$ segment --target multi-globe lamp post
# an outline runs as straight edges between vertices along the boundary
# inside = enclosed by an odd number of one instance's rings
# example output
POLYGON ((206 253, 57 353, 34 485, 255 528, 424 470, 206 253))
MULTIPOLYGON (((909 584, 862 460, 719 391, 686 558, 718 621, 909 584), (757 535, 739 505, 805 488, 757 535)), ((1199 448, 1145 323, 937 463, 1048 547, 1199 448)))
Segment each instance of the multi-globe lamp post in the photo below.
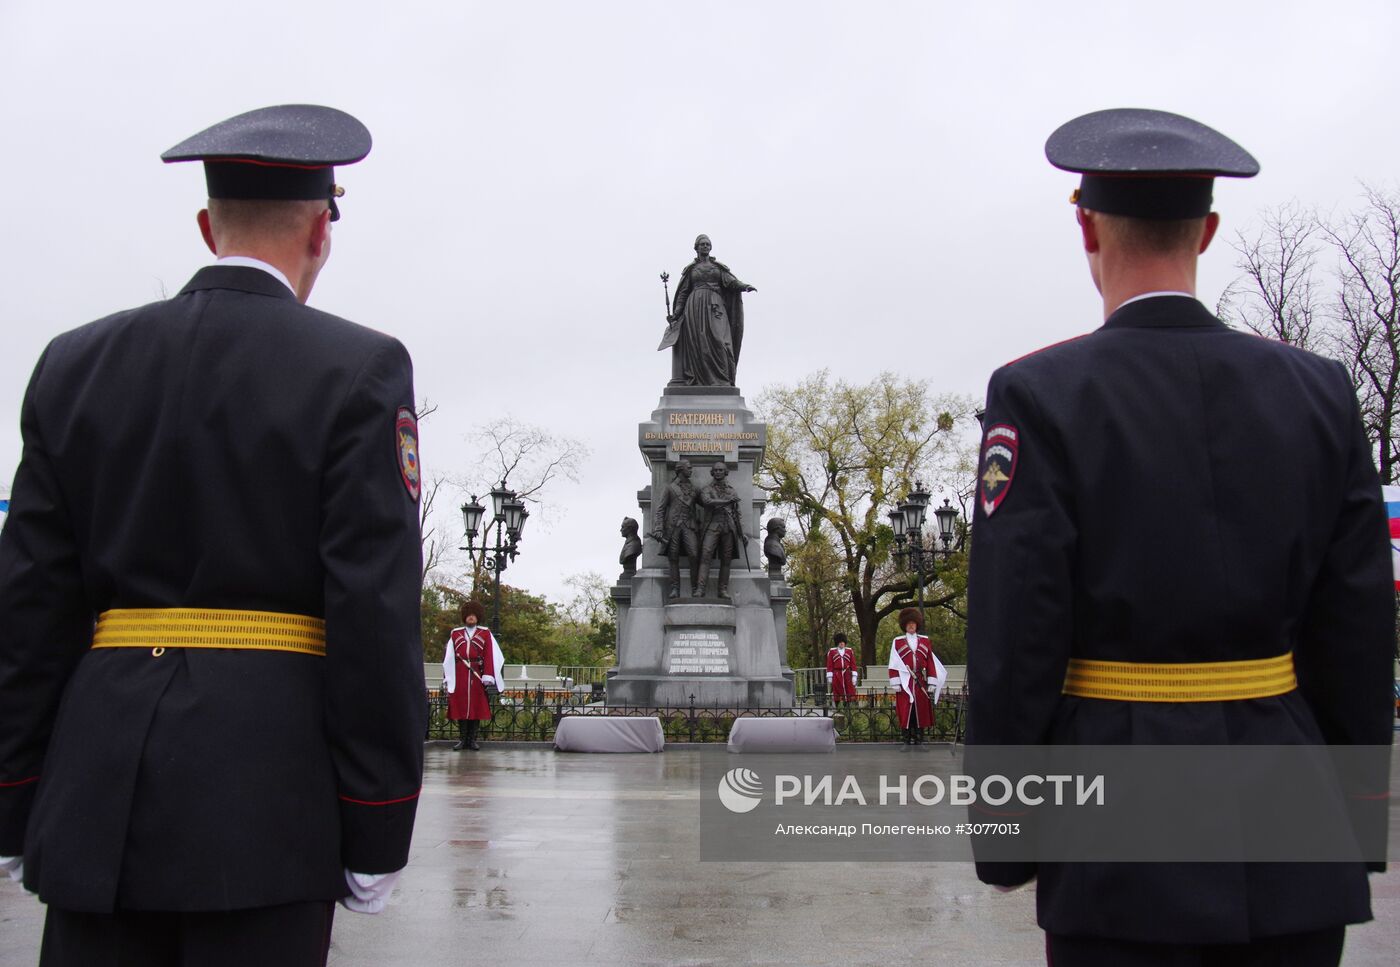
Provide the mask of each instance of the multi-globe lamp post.
POLYGON ((475 495, 461 508, 468 545, 459 549, 472 553, 481 550, 485 554, 484 565, 486 569, 494 572, 492 632, 497 636, 501 635, 500 612, 501 573, 517 555, 525 524, 529 513, 524 503, 515 492, 510 490, 503 479, 490 493, 492 517, 482 530, 480 547, 476 547, 477 533, 486 510, 475 495), (494 541, 491 543, 491 529, 495 528, 494 541))
POLYGON ((942 506, 934 510, 938 528, 938 541, 942 547, 925 547, 923 531, 931 495, 921 482, 916 482, 915 487, 901 504, 887 514, 895 536, 895 564, 901 570, 910 569, 916 577, 918 609, 922 615, 924 608, 924 586, 927 580, 936 577, 936 557, 950 554, 958 513, 945 497, 942 506))

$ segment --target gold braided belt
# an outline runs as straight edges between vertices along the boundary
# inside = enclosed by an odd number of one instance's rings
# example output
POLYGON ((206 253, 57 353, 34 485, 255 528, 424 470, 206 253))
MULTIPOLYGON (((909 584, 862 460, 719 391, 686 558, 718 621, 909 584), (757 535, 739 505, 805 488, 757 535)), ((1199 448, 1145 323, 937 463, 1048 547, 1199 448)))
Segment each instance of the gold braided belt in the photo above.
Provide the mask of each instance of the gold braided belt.
POLYGON ((154 655, 159 656, 167 647, 292 652, 324 657, 326 652, 324 619, 294 614, 244 610, 189 608, 156 608, 152 609, 112 609, 99 614, 92 648, 151 648, 154 655))
POLYGON ((1086 698, 1126 701, 1180 703, 1253 699, 1281 695, 1296 689, 1297 683, 1291 651, 1273 658, 1235 661, 1155 664, 1070 658, 1062 694, 1086 698))

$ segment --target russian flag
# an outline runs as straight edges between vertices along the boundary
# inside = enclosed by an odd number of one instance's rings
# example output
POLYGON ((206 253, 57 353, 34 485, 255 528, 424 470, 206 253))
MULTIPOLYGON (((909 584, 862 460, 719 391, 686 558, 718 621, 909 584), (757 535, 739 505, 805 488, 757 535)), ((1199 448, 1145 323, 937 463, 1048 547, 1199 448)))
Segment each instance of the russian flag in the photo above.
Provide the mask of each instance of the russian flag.
POLYGON ((1383 498, 1386 504, 1392 557, 1393 571, 1396 589, 1400 591, 1400 486, 1383 485, 1383 498))

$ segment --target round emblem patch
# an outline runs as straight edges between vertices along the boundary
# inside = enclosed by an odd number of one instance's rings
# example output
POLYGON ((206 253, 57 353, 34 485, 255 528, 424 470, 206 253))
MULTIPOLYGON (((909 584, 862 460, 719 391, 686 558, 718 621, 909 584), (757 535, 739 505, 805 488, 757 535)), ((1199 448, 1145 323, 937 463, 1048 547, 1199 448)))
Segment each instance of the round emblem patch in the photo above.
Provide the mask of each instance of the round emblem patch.
POLYGON ((397 410, 395 432, 399 468, 402 480, 411 498, 416 502, 419 498, 421 487, 421 475, 418 446, 416 417, 413 411, 406 407, 401 407, 397 410))
POLYGON ((985 515, 991 516, 1005 499, 1013 481, 1018 461, 1019 433, 1015 428, 1006 424, 994 424, 986 432, 983 442, 978 474, 978 488, 979 500, 985 515))

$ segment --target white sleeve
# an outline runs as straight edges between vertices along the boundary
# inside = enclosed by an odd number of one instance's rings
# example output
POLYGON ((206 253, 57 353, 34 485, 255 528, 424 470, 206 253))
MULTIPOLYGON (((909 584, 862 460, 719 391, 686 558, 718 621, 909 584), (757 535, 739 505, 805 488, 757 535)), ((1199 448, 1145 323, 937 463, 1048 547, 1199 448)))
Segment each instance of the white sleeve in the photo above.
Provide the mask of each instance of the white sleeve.
POLYGON ((448 637, 445 656, 442 663, 444 688, 450 694, 455 691, 455 655, 451 635, 448 637))
POLYGON ((890 650, 889 669, 897 672, 897 676, 890 679, 890 688, 896 690, 905 690, 905 681, 909 675, 909 671, 900 657, 897 647, 898 638, 891 642, 890 650))
POLYGON ((493 668, 496 686, 499 690, 504 680, 504 660, 502 652, 493 632, 488 632, 491 639, 491 646, 493 650, 493 668))

